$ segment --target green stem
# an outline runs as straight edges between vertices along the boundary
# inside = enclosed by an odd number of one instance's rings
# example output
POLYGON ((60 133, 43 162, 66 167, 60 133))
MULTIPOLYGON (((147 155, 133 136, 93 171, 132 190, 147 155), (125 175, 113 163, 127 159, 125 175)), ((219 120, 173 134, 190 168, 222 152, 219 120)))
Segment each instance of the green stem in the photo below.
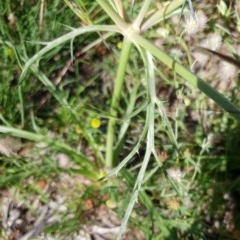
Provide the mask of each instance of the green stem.
POLYGON ((128 22, 127 24, 112 7, 109 3, 108 1, 104 0, 97 0, 97 1, 99 4, 107 14, 121 30, 122 32, 127 31, 125 30, 129 28, 128 22))
MULTIPOLYGON (((29 70, 32 65, 37 63, 41 58, 43 56, 48 52, 54 48, 70 40, 71 40, 80 35, 89 32, 103 31, 114 32, 119 32, 119 29, 114 25, 93 25, 91 26, 81 27, 73 30, 70 32, 52 41, 48 42, 46 46, 40 50, 40 51, 28 60, 27 61, 23 69, 19 79, 19 84, 21 84, 29 70)), ((8 45, 11 46, 14 50, 14 46, 11 44, 8 45)))
POLYGON ((132 44, 133 43, 129 42, 125 37, 123 44, 121 55, 119 60, 119 64, 117 74, 115 81, 113 96, 112 97, 112 101, 110 109, 110 114, 111 118, 109 119, 107 136, 106 153, 106 166, 108 167, 112 167, 113 165, 113 144, 115 140, 114 137, 114 131, 116 123, 117 111, 119 107, 119 100, 121 95, 122 87, 123 86, 126 68, 128 61, 132 44))
POLYGON ((139 34, 135 32, 131 32, 131 38, 134 43, 135 44, 142 47, 147 50, 151 53, 167 66, 171 69, 172 69, 181 76, 185 79, 193 86, 197 88, 204 93, 210 98, 214 101, 225 110, 231 114, 237 119, 240 120, 240 110, 226 98, 207 83, 197 76, 196 75, 192 73, 183 66, 177 62, 168 55, 163 51, 147 40, 139 34))
POLYGON ((127 21, 129 20, 126 12, 123 6, 123 4, 121 0, 114 0, 115 6, 118 13, 121 17, 122 18, 126 21, 127 21))
POLYGON ((142 24, 142 22, 147 13, 147 11, 151 2, 151 0, 145 0, 139 13, 133 24, 136 29, 139 29, 141 24, 142 24))
POLYGON ((125 136, 130 124, 130 120, 131 118, 129 117, 133 112, 137 98, 137 94, 140 83, 138 82, 136 82, 131 90, 131 94, 130 99, 128 103, 128 108, 127 106, 126 113, 124 119, 125 119, 119 131, 118 138, 118 139, 115 145, 114 155, 114 159, 115 157, 117 159, 122 148, 125 138, 125 136))
POLYGON ((185 0, 174 0, 176 1, 171 1, 166 7, 162 8, 154 13, 153 15, 146 20, 143 24, 141 28, 141 31, 144 32, 151 27, 157 24, 161 21, 169 14, 178 8, 183 4, 185 0))

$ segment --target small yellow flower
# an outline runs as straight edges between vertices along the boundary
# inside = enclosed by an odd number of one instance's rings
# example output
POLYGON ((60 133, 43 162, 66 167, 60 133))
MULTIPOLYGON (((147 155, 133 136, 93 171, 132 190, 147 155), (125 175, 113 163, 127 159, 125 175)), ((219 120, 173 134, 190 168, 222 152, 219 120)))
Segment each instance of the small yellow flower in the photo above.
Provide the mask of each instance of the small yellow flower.
POLYGON ((117 45, 118 49, 122 49, 122 42, 121 41, 117 43, 117 45))
POLYGON ((14 50, 10 48, 5 48, 5 52, 6 56, 13 59, 15 56, 14 50))
POLYGON ((14 52, 10 47, 7 51, 8 56, 13 57, 14 57, 15 53, 14 52))
POLYGON ((113 209, 117 207, 117 202, 114 200, 109 199, 106 201, 106 205, 110 208, 113 209))
POLYGON ((167 208, 171 211, 175 211, 179 209, 180 208, 180 204, 179 200, 175 197, 173 198, 172 198, 166 202, 167 208))
POLYGON ((105 170, 101 170, 99 173, 98 179, 99 178, 100 179, 105 177, 107 175, 107 171, 105 170))
POLYGON ((101 121, 99 119, 93 118, 90 123, 91 127, 96 129, 100 127, 101 123, 101 121))
POLYGON ((184 99, 184 103, 186 107, 190 106, 191 104, 191 100, 189 98, 185 97, 184 99))

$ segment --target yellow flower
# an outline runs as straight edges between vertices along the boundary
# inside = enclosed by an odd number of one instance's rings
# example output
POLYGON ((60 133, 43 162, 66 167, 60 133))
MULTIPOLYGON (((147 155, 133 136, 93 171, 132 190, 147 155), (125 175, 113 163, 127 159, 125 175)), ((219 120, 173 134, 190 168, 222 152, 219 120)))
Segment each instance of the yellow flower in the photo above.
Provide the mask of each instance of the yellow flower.
POLYGON ((4 50, 7 57, 11 58, 12 60, 15 56, 15 54, 13 49, 9 48, 5 48, 4 50))
POLYGON ((176 211, 180 208, 180 204, 179 200, 175 197, 172 198, 166 202, 167 208, 171 211, 176 211))
POLYGON ((93 118, 90 123, 91 127, 96 129, 100 127, 101 123, 101 121, 99 119, 93 118))
POLYGON ((191 104, 191 100, 189 98, 185 97, 184 99, 184 103, 186 107, 190 106, 191 104))
POLYGON ((99 178, 100 179, 105 177, 107 175, 107 171, 105 170, 101 170, 99 173, 98 179, 99 178))
POLYGON ((122 49, 122 42, 118 42, 117 45, 118 49, 122 49))
POLYGON ((106 201, 106 205, 110 208, 113 209, 117 207, 117 202, 114 200, 109 199, 106 201))

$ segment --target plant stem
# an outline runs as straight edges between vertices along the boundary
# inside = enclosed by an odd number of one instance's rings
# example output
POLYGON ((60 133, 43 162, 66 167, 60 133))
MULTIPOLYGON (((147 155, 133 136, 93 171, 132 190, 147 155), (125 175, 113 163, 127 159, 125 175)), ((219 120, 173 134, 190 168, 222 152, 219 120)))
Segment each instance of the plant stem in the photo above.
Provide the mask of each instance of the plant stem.
POLYGON ((108 2, 109 1, 103 0, 97 0, 97 1, 99 4, 107 14, 121 30, 122 32, 126 31, 126 28, 127 30, 129 26, 128 23, 126 23, 112 7, 108 2))
POLYGON ((114 159, 115 157, 117 159, 122 148, 125 138, 126 133, 130 124, 130 120, 129 116, 133 113, 133 111, 137 97, 138 87, 139 89, 140 83, 141 82, 136 82, 131 90, 131 94, 127 109, 126 108, 126 113, 124 118, 126 119, 119 130, 118 139, 115 145, 114 155, 114 159))
POLYGON ((109 119, 108 126, 107 136, 106 151, 106 167, 112 167, 113 165, 113 152, 114 134, 115 126, 116 124, 117 110, 119 107, 119 100, 121 95, 122 87, 123 86, 126 68, 128 61, 132 44, 133 43, 129 42, 125 37, 123 44, 121 55, 119 60, 119 64, 117 74, 115 81, 114 90, 112 97, 112 101, 110 109, 110 114, 111 118, 109 119))
POLYGON ((225 110, 231 114, 237 119, 240 120, 240 111, 237 107, 221 94, 213 88, 207 83, 180 64, 173 59, 163 51, 157 47, 149 41, 136 32, 132 32, 131 35, 131 40, 138 46, 140 46, 147 50, 151 53, 167 66, 171 69, 172 69, 181 76, 185 79, 193 86, 201 91, 214 101, 225 110))
POLYGON ((121 0, 114 0, 114 1, 116 8, 116 9, 118 13, 121 17, 122 18, 126 20, 127 22, 128 18, 128 17, 124 8, 121 0))
POLYGON ((145 0, 139 13, 133 24, 136 29, 139 29, 145 16, 146 16, 147 11, 151 2, 151 0, 145 0))
POLYGON ((174 0, 176 1, 171 1, 168 5, 155 12, 155 13, 144 22, 141 28, 141 31, 145 32, 146 30, 160 22, 164 18, 170 13, 175 10, 182 5, 185 0, 174 0))
MULTIPOLYGON (((28 60, 27 61, 25 65, 19 78, 19 84, 21 84, 25 77, 29 69, 34 63, 37 65, 36 63, 41 59, 41 57, 52 49, 70 40, 71 40, 80 35, 89 32, 103 31, 112 32, 119 32, 119 29, 114 25, 93 25, 91 26, 81 27, 73 30, 70 32, 52 41, 48 42, 46 46, 43 48, 36 54, 28 60)), ((14 49, 11 44, 9 45, 14 49)))

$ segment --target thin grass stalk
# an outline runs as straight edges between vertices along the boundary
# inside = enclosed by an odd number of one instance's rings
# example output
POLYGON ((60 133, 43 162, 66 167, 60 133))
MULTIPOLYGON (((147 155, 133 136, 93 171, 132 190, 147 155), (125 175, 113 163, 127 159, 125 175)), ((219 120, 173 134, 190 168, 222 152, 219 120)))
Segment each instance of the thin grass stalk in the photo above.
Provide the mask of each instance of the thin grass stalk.
POLYGON ((102 180, 109 178, 115 175, 119 174, 120 171, 124 169, 124 168, 131 160, 134 156, 134 155, 138 154, 138 151, 141 146, 141 145, 145 138, 148 130, 148 124, 146 121, 142 132, 140 136, 138 141, 132 149, 130 153, 117 165, 117 167, 112 170, 106 175, 100 179, 99 180, 99 181, 102 180))
POLYGON ((18 87, 18 95, 20 104, 20 108, 21 122, 21 123, 22 128, 25 124, 25 120, 24 107, 24 103, 22 93, 22 87, 20 84, 18 87))
POLYGON ((169 14, 178 8, 183 4, 185 0, 174 0, 176 1, 172 1, 166 6, 157 11, 152 15, 143 23, 141 27, 141 31, 145 31, 151 27, 157 24, 165 18, 169 14))
POLYGON ((81 3, 79 4, 77 4, 77 6, 70 1, 68 0, 64 0, 65 4, 80 18, 83 23, 83 24, 88 25, 92 24, 92 22, 90 18, 87 13, 86 9, 85 8, 81 3))
POLYGON ((140 11, 133 24, 136 29, 139 29, 141 24, 142 24, 143 20, 146 15, 150 4, 151 4, 151 0, 145 0, 140 11))
POLYGON ((125 231, 126 227, 134 206, 138 199, 138 198, 144 178, 149 161, 152 154, 155 150, 154 137, 154 121, 155 117, 154 115, 156 94, 155 89, 154 65, 153 62, 152 55, 147 52, 142 51, 142 53, 141 53, 143 57, 146 70, 146 75, 148 90, 148 97, 150 101, 150 102, 147 107, 146 120, 148 130, 147 131, 147 136, 146 151, 136 180, 131 198, 129 202, 129 204, 126 210, 126 212, 122 221, 120 231, 118 235, 117 240, 120 240, 122 233, 125 231))
POLYGON ((122 219, 120 230, 117 237, 117 240, 120 240, 122 235, 126 229, 127 224, 134 207, 135 204, 138 200, 139 192, 140 194, 142 184, 147 167, 152 153, 152 149, 154 144, 154 102, 152 102, 148 105, 147 109, 147 113, 146 120, 148 126, 147 139, 146 150, 137 179, 134 186, 133 192, 124 216, 123 221, 122 219))
POLYGON ((118 69, 115 81, 114 90, 113 92, 111 105, 110 110, 110 116, 111 116, 108 123, 107 138, 106 149, 106 166, 108 167, 112 167, 113 165, 113 158, 114 154, 113 145, 115 141, 115 127, 116 123, 117 111, 119 107, 119 102, 121 95, 122 88, 125 78, 125 74, 126 68, 128 61, 132 44, 131 42, 130 42, 125 38, 123 42, 122 50, 120 56, 118 69))
POLYGON ((3 124, 4 123, 7 127, 11 127, 11 125, 4 117, 0 112, 0 122, 1 120, 3 124))
MULTIPOLYGON (((138 195, 139 201, 140 203, 144 204, 144 205, 148 210, 150 215, 151 213, 152 217, 154 217, 161 227, 161 231, 162 229, 165 233, 167 230, 167 229, 164 223, 164 221, 158 211, 157 212, 155 208, 153 205, 152 201, 148 195, 142 190, 139 193, 139 197, 138 195)), ((129 187, 132 188, 133 188, 135 180, 135 176, 132 176, 130 172, 126 169, 122 169, 121 174, 126 181, 129 187)))
POLYGON ((91 179, 96 180, 98 177, 98 171, 97 169, 92 162, 90 162, 88 158, 81 153, 68 146, 68 145, 62 142, 58 141, 54 139, 51 139, 43 135, 30 132, 29 131, 21 130, 11 127, 0 126, 0 133, 7 134, 16 137, 25 139, 36 142, 43 142, 53 149, 59 150, 68 153, 72 156, 73 156, 72 160, 77 162, 76 163, 82 168, 79 170, 85 176, 91 179))
POLYGON ((107 14, 121 30, 122 32, 127 31, 128 27, 129 29, 129 24, 122 19, 119 15, 112 7, 109 3, 108 1, 104 0, 97 0, 97 1, 99 4, 107 14))
POLYGON ((121 17, 122 18, 126 20, 128 20, 128 18, 126 12, 124 8, 121 0, 114 0, 115 6, 118 13, 121 17))
MULTIPOLYGON (((23 100, 22 91, 22 87, 20 84, 18 87, 18 94, 20 103, 20 107, 21 123, 22 127, 24 126, 25 118, 24 109, 23 104, 24 104, 23 100)), ((18 53, 18 52, 13 44, 9 42, 5 42, 6 45, 14 51, 16 58, 17 61, 19 66, 22 68, 22 64, 21 57, 18 53)))
POLYGON ((168 131, 167 132, 168 136, 171 141, 175 145, 177 149, 180 149, 180 145, 178 143, 177 138, 175 133, 174 135, 174 132, 171 126, 171 124, 167 116, 165 111, 163 110, 163 106, 162 102, 158 99, 156 99, 155 102, 156 106, 157 104, 159 115, 161 116, 162 120, 164 123, 168 131))
POLYGON ((130 123, 132 117, 130 116, 133 112, 135 104, 137 97, 137 93, 140 83, 138 82, 136 82, 131 90, 131 94, 127 109, 126 110, 125 119, 127 120, 124 120, 119 132, 118 140, 115 146, 114 154, 114 158, 116 158, 117 159, 122 148, 125 138, 126 133, 129 127, 130 123))
POLYGON ((27 61, 23 69, 19 79, 19 83, 21 83, 24 79, 29 69, 32 65, 36 63, 48 52, 54 48, 82 34, 89 32, 105 31, 114 32, 119 32, 118 28, 114 25, 94 25, 92 26, 81 27, 76 29, 75 29, 64 35, 50 42, 47 42, 45 47, 41 49, 41 50, 28 60, 27 61))

